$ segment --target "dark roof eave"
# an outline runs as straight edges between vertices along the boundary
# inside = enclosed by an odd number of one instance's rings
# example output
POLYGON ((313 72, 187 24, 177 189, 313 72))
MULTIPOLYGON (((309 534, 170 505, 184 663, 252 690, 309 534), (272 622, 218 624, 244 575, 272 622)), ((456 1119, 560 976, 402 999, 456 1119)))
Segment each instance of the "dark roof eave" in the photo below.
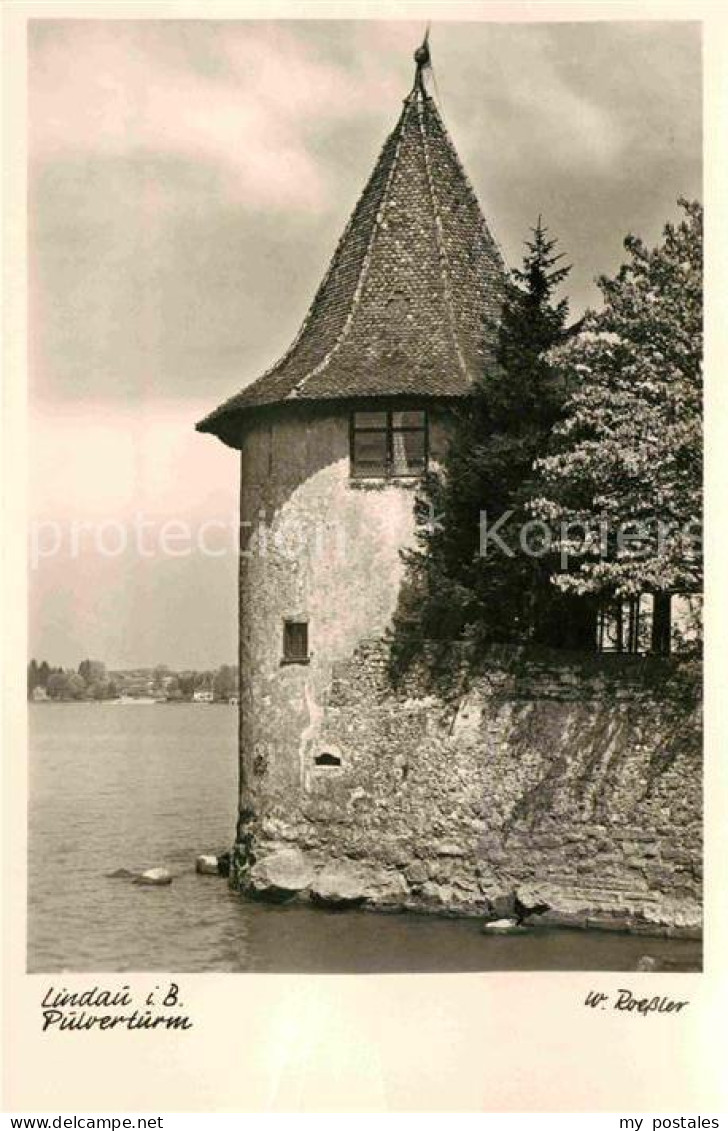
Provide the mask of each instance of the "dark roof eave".
POLYGON ((195 424, 195 431, 200 433, 213 435, 229 447, 236 449, 240 449, 239 437, 240 433, 239 424, 240 412, 235 410, 229 414, 222 415, 214 419, 206 418, 195 424))
POLYGON ((471 390, 464 389, 447 393, 405 392, 363 394, 358 393, 342 394, 329 398, 291 398, 254 404, 231 406, 227 409, 223 406, 195 424, 195 431, 204 434, 212 434, 230 447, 239 448, 240 430, 243 425, 272 412, 283 410, 318 409, 351 407, 355 405, 383 401, 410 403, 444 404, 465 399, 471 395, 471 390))

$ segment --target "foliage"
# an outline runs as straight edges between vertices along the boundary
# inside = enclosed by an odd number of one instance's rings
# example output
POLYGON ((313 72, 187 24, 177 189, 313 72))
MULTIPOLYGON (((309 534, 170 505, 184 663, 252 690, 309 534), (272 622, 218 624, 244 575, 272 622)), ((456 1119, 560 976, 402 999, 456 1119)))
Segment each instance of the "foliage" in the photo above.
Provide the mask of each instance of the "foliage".
POLYGON ((168 699, 192 699, 194 692, 202 688, 215 691, 216 698, 226 699, 237 693, 238 668, 224 664, 216 673, 189 671, 175 675, 167 665, 158 664, 155 668, 113 673, 115 678, 110 678, 104 663, 86 659, 80 663, 77 672, 64 672, 62 668, 51 668, 45 660, 40 664, 33 658, 27 666, 28 697, 32 698, 36 688, 43 687, 52 700, 84 699, 101 701, 116 698, 120 695, 144 698, 163 695, 168 699))
POLYGON ((77 672, 65 672, 61 669, 53 671, 49 676, 47 683, 47 691, 49 696, 54 699, 77 699, 82 698, 86 690, 86 685, 82 677, 77 672))
POLYGON ((522 268, 514 272, 502 316, 497 366, 481 376, 469 401, 457 414, 454 432, 442 469, 429 472, 416 499, 417 546, 406 554, 407 579, 394 627, 393 660, 404 663, 422 638, 440 640, 515 641, 551 639, 556 632, 567 635, 575 620, 569 615, 572 602, 549 585, 550 563, 542 557, 520 551, 520 528, 534 518, 528 510, 534 461, 546 452, 547 437, 562 411, 564 392, 548 359, 548 350, 566 340, 567 300, 555 301, 554 293, 569 273, 540 219, 528 240, 522 268), (512 555, 482 541, 484 529, 498 528, 512 555))
POLYGON ((181 673, 178 677, 178 688, 181 693, 183 698, 191 699, 194 692, 198 684, 198 672, 181 673))
POLYGON ((38 667, 36 660, 32 658, 27 670, 27 694, 29 698, 31 696, 36 687, 40 686, 40 681, 38 667))
POLYGON ((52 670, 44 659, 39 665, 33 657, 28 665, 27 670, 27 691, 28 697, 32 696, 34 690, 39 687, 46 690, 49 677, 53 669, 52 670))
POLYGON ((171 673, 169 667, 165 664, 158 664, 154 669, 152 677, 154 689, 158 691, 164 690, 166 682, 171 673))
POLYGON ((216 674, 213 681, 213 690, 216 699, 226 700, 238 694, 238 674, 237 667, 229 665, 222 665, 216 674))
POLYGON ((702 583, 702 557, 698 540, 701 511, 702 463, 701 389, 702 383, 702 209, 699 203, 679 200, 685 215, 677 225, 667 224, 662 242, 651 251, 634 235, 624 241, 630 257, 613 279, 600 278, 605 308, 587 315, 581 333, 552 352, 548 360, 571 390, 564 419, 556 425, 551 452, 539 462, 539 490, 532 512, 559 532, 554 548, 565 554, 564 568, 553 578, 561 591, 623 597, 643 592, 698 591, 702 583))
POLYGON ((94 684, 106 682, 106 668, 104 663, 87 659, 79 663, 78 672, 86 684, 94 684))
POLYGON ((65 693, 67 685, 67 675, 60 670, 54 672, 49 676, 47 684, 47 690, 50 697, 55 698, 61 698, 65 693))

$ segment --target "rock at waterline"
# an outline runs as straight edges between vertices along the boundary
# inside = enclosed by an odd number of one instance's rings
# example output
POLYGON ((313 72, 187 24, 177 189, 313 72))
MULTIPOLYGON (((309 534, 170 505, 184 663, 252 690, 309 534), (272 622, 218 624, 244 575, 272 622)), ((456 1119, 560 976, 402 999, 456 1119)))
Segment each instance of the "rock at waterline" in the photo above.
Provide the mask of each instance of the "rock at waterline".
POLYGON ((218 855, 214 854, 201 854, 196 859, 196 873, 204 875, 216 875, 228 877, 230 873, 231 857, 231 853, 227 851, 218 855))
POLYGON ((527 918, 533 919, 551 911, 551 906, 545 898, 542 889, 531 887, 522 887, 513 893, 514 905, 513 911, 519 925, 527 918))
POLYGON ((638 961, 635 969, 639 972, 652 972, 656 971, 660 968, 660 964, 656 958, 648 955, 643 955, 638 961))
POLYGON ((168 869, 160 867, 145 870, 133 880, 133 883, 140 885, 153 886, 161 886, 171 884, 173 878, 168 869))
POLYGON ((514 920, 516 926, 521 926, 526 920, 530 920, 528 926, 533 925, 533 920, 551 909, 549 904, 537 897, 535 889, 522 889, 524 898, 521 897, 521 891, 514 891, 506 892, 490 897, 489 902, 489 911, 492 921, 505 920, 514 920))
POLYGON ((506 934, 523 933, 528 929, 519 925, 515 918, 504 918, 486 922, 483 926, 483 933, 494 934, 506 934))
POLYGON ((329 864, 319 873, 311 885, 311 898, 314 903, 331 908, 341 909, 358 907, 367 897, 367 889, 366 877, 353 865, 344 861, 329 864))
POLYGON ((280 901, 292 898, 309 887, 315 873, 299 849, 281 849, 262 858, 251 869, 247 880, 246 889, 249 894, 261 899, 280 901))
POLYGON ((496 896, 490 899, 490 911, 493 916, 498 919, 508 919, 516 916, 515 900, 516 900, 515 892, 511 891, 510 893, 504 893, 496 896))
POLYGON ((134 880, 139 876, 140 872, 129 871, 131 870, 121 867, 109 873, 105 874, 105 878, 134 880))

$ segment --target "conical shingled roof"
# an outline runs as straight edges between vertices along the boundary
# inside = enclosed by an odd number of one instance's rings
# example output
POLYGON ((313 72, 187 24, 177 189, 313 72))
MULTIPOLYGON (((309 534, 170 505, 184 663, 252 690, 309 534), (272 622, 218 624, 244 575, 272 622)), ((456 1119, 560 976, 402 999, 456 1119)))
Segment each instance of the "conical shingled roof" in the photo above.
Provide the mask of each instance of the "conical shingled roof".
POLYGON ((360 198, 302 326, 291 348, 274 366, 196 425, 198 430, 229 438, 235 417, 261 407, 290 402, 316 402, 369 397, 453 398, 468 395, 475 377, 493 363, 495 340, 505 286, 506 267, 433 101, 417 82, 360 198))

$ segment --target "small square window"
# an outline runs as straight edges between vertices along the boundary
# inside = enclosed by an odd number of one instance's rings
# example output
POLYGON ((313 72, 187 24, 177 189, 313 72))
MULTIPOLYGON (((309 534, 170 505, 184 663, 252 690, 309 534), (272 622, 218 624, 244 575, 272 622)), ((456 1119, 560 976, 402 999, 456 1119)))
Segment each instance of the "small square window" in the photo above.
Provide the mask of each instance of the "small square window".
POLYGON ((301 620, 285 620, 283 635, 283 663, 308 663, 309 659, 308 640, 308 622, 301 620))

